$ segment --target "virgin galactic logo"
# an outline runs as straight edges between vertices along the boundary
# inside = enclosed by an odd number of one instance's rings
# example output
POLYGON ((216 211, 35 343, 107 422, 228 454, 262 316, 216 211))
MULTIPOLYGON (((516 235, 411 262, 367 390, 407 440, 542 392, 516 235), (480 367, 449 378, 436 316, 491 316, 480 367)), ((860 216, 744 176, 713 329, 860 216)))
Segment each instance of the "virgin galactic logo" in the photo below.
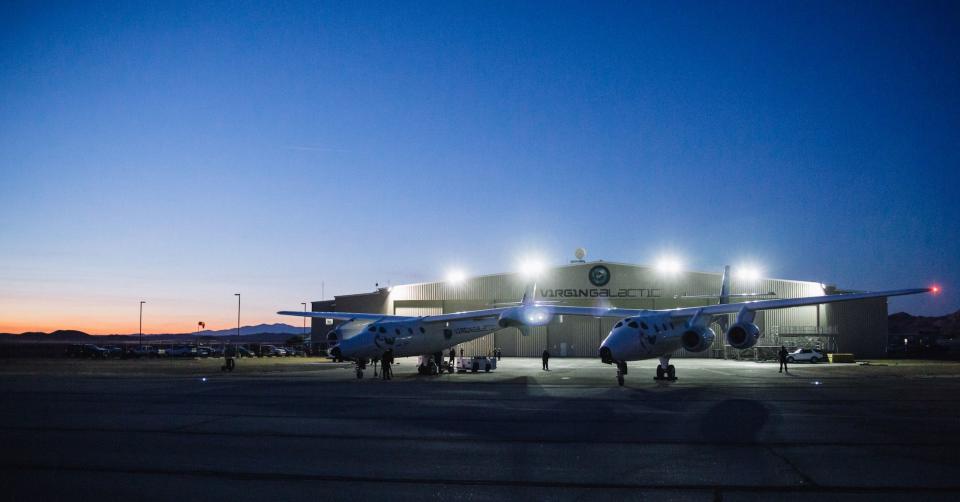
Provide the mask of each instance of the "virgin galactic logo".
POLYGON ((609 281, 611 277, 609 270, 604 265, 598 265, 590 268, 588 275, 589 281, 598 288, 606 285, 609 281))

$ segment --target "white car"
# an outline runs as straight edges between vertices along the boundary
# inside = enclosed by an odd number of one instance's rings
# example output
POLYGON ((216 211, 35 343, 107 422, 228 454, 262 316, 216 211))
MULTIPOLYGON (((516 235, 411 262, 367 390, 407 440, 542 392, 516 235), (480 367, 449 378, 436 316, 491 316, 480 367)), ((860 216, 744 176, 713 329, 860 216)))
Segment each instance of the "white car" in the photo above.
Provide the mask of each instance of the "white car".
POLYGON ((827 359, 825 355, 818 350, 814 349, 799 348, 787 354, 787 363, 804 362, 817 363, 827 359))

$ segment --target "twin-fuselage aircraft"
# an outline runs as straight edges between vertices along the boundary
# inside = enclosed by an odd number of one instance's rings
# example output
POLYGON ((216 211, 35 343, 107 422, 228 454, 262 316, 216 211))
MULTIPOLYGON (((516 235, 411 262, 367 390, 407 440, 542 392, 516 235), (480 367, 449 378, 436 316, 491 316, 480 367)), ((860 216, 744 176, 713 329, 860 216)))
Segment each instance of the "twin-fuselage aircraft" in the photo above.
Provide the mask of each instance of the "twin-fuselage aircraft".
POLYGON ((521 301, 516 305, 471 311, 418 317, 368 313, 282 311, 277 314, 343 320, 328 336, 331 357, 356 362, 357 377, 362 378, 367 361, 378 358, 390 350, 394 357, 421 356, 421 361, 441 362, 444 351, 459 344, 479 338, 504 328, 517 327, 525 336, 529 327, 546 325, 557 315, 618 319, 597 350, 602 363, 616 365, 618 384, 623 385, 629 361, 658 358, 656 379, 676 379, 676 370, 669 362, 672 354, 682 348, 694 353, 709 350, 717 337, 710 325, 715 315, 736 314, 735 320, 725 331, 725 342, 736 349, 745 349, 755 346, 761 337, 761 331, 754 321, 756 311, 933 292, 931 288, 922 288, 783 299, 760 300, 730 303, 730 297, 751 297, 757 294, 730 295, 729 267, 725 267, 717 305, 658 310, 568 306, 535 301, 535 284, 528 287, 521 301))

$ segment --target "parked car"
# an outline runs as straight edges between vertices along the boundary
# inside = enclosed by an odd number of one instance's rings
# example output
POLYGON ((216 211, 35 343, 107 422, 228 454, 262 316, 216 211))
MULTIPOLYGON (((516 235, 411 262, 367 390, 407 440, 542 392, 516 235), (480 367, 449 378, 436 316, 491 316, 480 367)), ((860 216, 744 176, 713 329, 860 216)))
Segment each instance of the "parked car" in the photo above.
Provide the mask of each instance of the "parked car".
POLYGON ((66 351, 67 357, 85 358, 104 359, 108 357, 109 351, 96 345, 90 344, 73 344, 67 347, 66 351))
POLYGON ((271 345, 265 345, 267 344, 261 346, 261 357, 272 357, 276 356, 278 357, 282 357, 286 355, 286 350, 282 348, 271 345))
POLYGON ((237 352, 240 357, 255 357, 255 354, 247 348, 242 346, 238 346, 237 348, 237 352))
POLYGON ((123 348, 117 345, 108 345, 101 347, 107 351, 107 357, 114 358, 118 358, 122 357, 124 352, 123 348))
POLYGON ((169 357, 188 357, 197 355, 196 348, 191 346, 173 346, 165 349, 165 355, 169 357))
POLYGON ((128 357, 141 358, 146 357, 150 358, 154 358, 158 357, 158 350, 156 347, 149 345, 140 346, 134 347, 128 352, 128 357))
POLYGON ((818 350, 814 349, 799 348, 788 354, 787 359, 788 363, 803 362, 817 363, 826 360, 826 358, 824 354, 818 350))

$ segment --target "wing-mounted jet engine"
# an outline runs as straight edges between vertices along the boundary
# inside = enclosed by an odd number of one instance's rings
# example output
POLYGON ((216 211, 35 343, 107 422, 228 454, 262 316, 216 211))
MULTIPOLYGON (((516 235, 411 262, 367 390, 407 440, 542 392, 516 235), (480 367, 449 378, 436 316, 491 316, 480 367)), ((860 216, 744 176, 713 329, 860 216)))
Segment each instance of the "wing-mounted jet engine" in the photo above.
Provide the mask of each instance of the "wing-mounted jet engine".
POLYGON ((726 340, 728 344, 734 348, 739 350, 751 348, 756 344, 761 336, 760 328, 755 324, 751 322, 737 322, 730 327, 726 333, 726 340))
POLYGON ((708 327, 700 327, 696 326, 686 329, 681 335, 681 344, 686 351, 695 352, 703 352, 711 347, 716 337, 715 331, 708 327))

